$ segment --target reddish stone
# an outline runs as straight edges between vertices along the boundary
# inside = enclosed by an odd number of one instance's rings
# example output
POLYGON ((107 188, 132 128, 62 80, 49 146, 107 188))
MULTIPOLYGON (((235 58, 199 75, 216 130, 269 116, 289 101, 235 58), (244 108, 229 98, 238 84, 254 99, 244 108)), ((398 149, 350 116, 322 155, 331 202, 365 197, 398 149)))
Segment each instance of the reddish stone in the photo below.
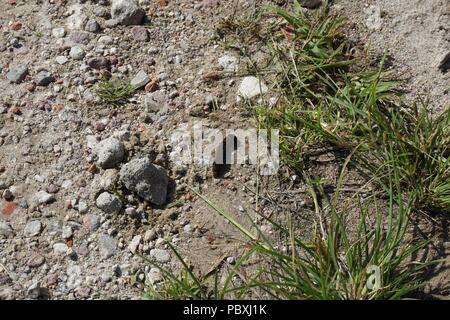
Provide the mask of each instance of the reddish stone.
POLYGON ((145 87, 145 91, 148 92, 153 92, 157 90, 158 88, 158 84, 156 80, 153 80, 149 82, 145 87))
POLYGON ((17 207, 17 205, 13 202, 11 202, 5 201, 2 207, 2 214, 8 217, 12 215, 12 214, 15 210, 17 207))
POLYGON ((14 23, 11 25, 11 29, 15 31, 17 31, 21 29, 22 28, 22 24, 20 23, 14 23))

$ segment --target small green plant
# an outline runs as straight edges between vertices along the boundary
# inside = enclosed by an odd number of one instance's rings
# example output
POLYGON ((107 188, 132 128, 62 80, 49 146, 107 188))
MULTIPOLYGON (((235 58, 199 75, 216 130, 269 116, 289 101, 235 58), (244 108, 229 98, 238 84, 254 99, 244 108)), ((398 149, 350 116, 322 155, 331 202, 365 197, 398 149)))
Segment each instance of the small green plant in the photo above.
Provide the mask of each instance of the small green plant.
POLYGON ((103 78, 96 87, 95 91, 98 96, 103 102, 117 105, 125 103, 134 93, 135 89, 133 87, 128 81, 120 80, 110 80, 106 78, 103 78))
POLYGON ((334 299, 399 299, 407 297, 420 286, 418 275, 433 262, 425 263, 411 261, 411 257, 426 244, 426 242, 406 243, 405 237, 409 223, 412 201, 403 197, 398 172, 393 172, 389 179, 388 189, 389 199, 388 208, 381 208, 375 194, 363 201, 356 196, 349 199, 347 205, 338 207, 340 202, 340 188, 346 168, 341 173, 340 182, 332 199, 327 199, 321 185, 308 178, 311 195, 314 201, 317 218, 315 231, 313 239, 300 239, 297 235, 296 226, 290 221, 280 223, 265 217, 281 240, 275 243, 261 232, 256 225, 257 234, 245 228, 229 215, 200 194, 195 193, 215 211, 239 230, 247 237, 252 245, 239 261, 219 287, 217 273, 214 283, 204 281, 194 275, 190 268, 172 246, 173 251, 182 263, 184 270, 179 277, 153 262, 150 262, 161 269, 166 277, 164 284, 157 290, 150 288, 147 292, 147 298, 172 299, 213 299, 247 298, 251 291, 256 291, 259 297, 274 299, 299 299, 303 300, 334 299), (258 268, 240 285, 231 285, 231 280, 253 256, 259 261, 258 268), (351 207, 359 212, 355 227, 346 226, 346 216, 351 207), (318 200, 319 196, 325 200, 321 206, 318 200))
MULTIPOLYGON (((280 152, 283 162, 299 174, 309 164, 310 154, 316 155, 315 150, 331 148, 344 156, 356 150, 352 162, 355 168, 370 180, 375 175, 387 177, 394 166, 400 171, 405 192, 410 192, 416 207, 430 211, 450 211, 450 108, 438 117, 432 117, 424 102, 419 101, 410 105, 404 101, 402 95, 395 87, 397 83, 389 79, 390 75, 383 70, 383 61, 379 62, 380 67, 376 69, 370 67, 371 59, 355 57, 353 48, 343 39, 340 32, 342 21, 324 14, 325 10, 307 18, 301 10, 291 13, 279 10, 279 14, 284 18, 292 36, 290 41, 279 41, 272 45, 275 58, 275 71, 278 75, 279 89, 285 93, 285 98, 280 104, 271 107, 263 105, 256 108, 256 119, 262 127, 280 129, 280 152), (385 156, 391 148, 395 156, 389 160, 385 156)), ((385 185, 387 180, 381 180, 385 185)))

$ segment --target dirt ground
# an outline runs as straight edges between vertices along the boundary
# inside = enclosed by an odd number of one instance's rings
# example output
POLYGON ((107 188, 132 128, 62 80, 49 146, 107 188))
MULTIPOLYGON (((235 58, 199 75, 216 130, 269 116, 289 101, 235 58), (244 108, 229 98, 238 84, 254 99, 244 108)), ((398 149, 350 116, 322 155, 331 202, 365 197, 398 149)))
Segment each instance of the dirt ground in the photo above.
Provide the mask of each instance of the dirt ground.
MULTIPOLYGON (((110 1, 6 0, 1 2, 0 67, 0 195, 0 299, 19 299, 36 298, 36 287, 40 298, 65 299, 134 299, 141 297, 143 283, 158 282, 161 276, 134 253, 157 256, 171 268, 179 265, 164 240, 169 240, 203 275, 219 260, 224 260, 223 269, 228 268, 242 253, 246 240, 236 229, 222 219, 188 188, 193 186, 214 203, 250 228, 249 217, 270 234, 270 227, 261 222, 256 212, 272 215, 295 214, 305 232, 310 231, 313 212, 302 186, 291 182, 289 175, 260 180, 252 166, 235 167, 222 178, 214 178, 211 168, 180 167, 170 160, 171 134, 179 125, 200 120, 212 127, 223 128, 249 126, 243 105, 237 102, 237 92, 248 62, 235 51, 220 45, 215 38, 218 24, 236 11, 243 14, 263 5, 280 5, 283 1, 242 1, 196 0, 138 1, 150 20, 145 27, 149 39, 139 37, 143 31, 127 26, 109 25, 110 1), (130 194, 122 200, 129 213, 111 214, 97 208, 96 198, 103 190, 116 191, 104 185, 117 178, 120 167, 133 159, 148 156, 166 169, 173 185, 166 206, 154 206, 130 194), (92 59, 106 57, 112 77, 131 80, 141 69, 158 84, 158 90, 139 89, 128 104, 119 107, 97 103, 94 88, 104 72, 93 67, 92 59), (105 170, 96 165, 95 145, 111 136, 119 137, 126 149, 125 159, 116 168, 105 170), (222 70, 218 59, 225 56, 236 57, 239 67, 235 72, 214 79, 222 70), (18 64, 28 65, 28 73, 20 83, 10 83, 6 74, 18 64), (41 70, 48 70, 55 80, 45 85, 35 85, 41 70), (74 46, 83 48, 84 58, 75 59, 70 51, 74 46), (86 22, 93 20, 99 24, 99 30, 86 29, 86 22), (40 190, 52 197, 49 201, 39 201, 40 190), (149 106, 148 98, 156 102, 149 106)), ((450 52, 450 2, 446 0, 396 0, 364 1, 336 0, 331 11, 349 18, 348 35, 380 54, 387 51, 392 70, 406 80, 405 89, 411 99, 419 93, 430 98, 436 113, 450 104, 450 72, 445 72, 444 59, 450 52)), ((425 298, 449 298, 449 224, 439 221, 419 220, 417 229, 436 240, 433 249, 447 261, 431 272, 425 298)), ((336 176, 338 171, 329 167, 330 174, 336 176)))

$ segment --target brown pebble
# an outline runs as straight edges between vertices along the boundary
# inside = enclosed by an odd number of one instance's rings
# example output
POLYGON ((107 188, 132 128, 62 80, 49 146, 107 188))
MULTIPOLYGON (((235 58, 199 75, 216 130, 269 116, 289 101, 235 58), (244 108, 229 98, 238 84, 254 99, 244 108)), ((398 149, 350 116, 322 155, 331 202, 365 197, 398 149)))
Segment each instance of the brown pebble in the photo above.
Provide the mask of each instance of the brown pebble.
POLYGON ((155 79, 151 81, 145 86, 145 91, 148 92, 153 92, 157 90, 158 88, 158 84, 156 80, 155 79))
POLYGON ((14 107, 10 108, 10 110, 9 110, 12 114, 19 115, 21 114, 21 110, 16 106, 12 106, 14 107))

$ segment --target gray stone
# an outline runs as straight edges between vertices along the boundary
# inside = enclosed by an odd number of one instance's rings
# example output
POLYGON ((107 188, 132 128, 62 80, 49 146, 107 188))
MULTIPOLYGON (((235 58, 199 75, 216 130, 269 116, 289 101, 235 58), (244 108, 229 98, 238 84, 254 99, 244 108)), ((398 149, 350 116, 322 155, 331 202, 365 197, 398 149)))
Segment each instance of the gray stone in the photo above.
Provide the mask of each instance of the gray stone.
POLYGON ((50 194, 45 191, 40 191, 36 193, 35 194, 34 196, 38 203, 39 204, 47 204, 55 200, 54 195, 50 194))
POLYGON ((37 220, 34 220, 27 223, 24 229, 24 235, 28 237, 31 237, 36 236, 40 234, 42 230, 42 226, 41 222, 37 220))
POLYGON ((147 274, 146 276, 146 280, 150 285, 154 285, 156 283, 163 281, 163 277, 161 271, 157 268, 151 268, 147 274))
POLYGON ((28 72, 28 67, 22 63, 11 68, 9 72, 6 75, 7 79, 11 82, 15 83, 19 83, 24 80, 28 72))
POLYGON ((87 63, 91 68, 98 70, 105 69, 109 69, 111 62, 110 64, 110 60, 104 57, 93 57, 88 60, 87 63))
POLYGON ((83 59, 85 55, 85 51, 81 47, 77 46, 75 46, 71 48, 69 54, 70 57, 75 60, 81 60, 83 59))
POLYGON ((35 268, 39 267, 45 263, 45 257, 37 253, 32 253, 30 257, 27 262, 27 266, 31 268, 35 268))
POLYGON ((314 9, 318 8, 321 4, 321 0, 300 0, 299 2, 301 6, 310 9, 314 9))
POLYGON ((78 204, 78 212, 82 214, 86 213, 88 210, 88 206, 86 202, 84 201, 80 201, 78 204))
POLYGON ((221 67, 223 71, 228 72, 237 72, 239 67, 238 60, 237 58, 233 56, 226 55, 221 57, 218 60, 218 62, 221 67))
POLYGON ((129 242, 128 248, 133 254, 136 253, 137 250, 140 243, 141 243, 142 237, 141 235, 136 235, 136 237, 135 235, 130 243, 129 242))
POLYGON ((137 41, 140 41, 145 42, 149 40, 149 35, 146 27, 142 26, 136 26, 131 29, 131 34, 133 39, 137 41))
POLYGON ((111 15, 113 19, 117 20, 120 24, 125 25, 137 25, 141 24, 145 14, 145 12, 138 4, 135 0, 113 0, 111 8, 111 15))
POLYGON ((0 221, 0 238, 4 237, 5 238, 9 238, 13 236, 14 234, 12 227, 11 227, 9 222, 4 221, 0 221))
POLYGON ((71 227, 69 226, 64 226, 62 230, 62 238, 64 239, 68 239, 72 238, 73 234, 73 231, 71 227))
POLYGON ((126 164, 122 167, 119 174, 120 180, 128 190, 135 192, 141 198, 157 205, 161 205, 165 203, 167 195, 168 177, 165 169, 153 164, 146 158, 142 158, 133 160, 126 164))
POLYGON ((98 40, 98 43, 104 44, 108 45, 113 43, 113 38, 111 36, 107 35, 105 35, 101 36, 98 40))
POLYGON ((123 160, 125 153, 125 148, 122 142, 115 138, 111 137, 101 141, 96 148, 97 158, 98 156, 97 164, 102 168, 106 169, 113 168, 119 164, 123 160))
POLYGON ((150 80, 150 79, 146 72, 142 70, 140 70, 133 78, 130 83, 136 89, 138 89, 144 87, 150 80))
POLYGON ((161 249, 152 249, 150 252, 150 257, 153 259, 157 262, 162 263, 166 263, 170 261, 170 254, 167 250, 161 249))
POLYGON ((96 20, 95 19, 91 19, 89 20, 88 20, 84 28, 85 31, 96 33, 100 31, 100 26, 96 20))
POLYGON ((57 56, 56 59, 55 59, 58 64, 63 65, 68 62, 68 58, 64 56, 57 56))
POLYGON ((53 250, 55 254, 61 255, 65 255, 69 249, 66 243, 58 242, 60 243, 55 243, 53 246, 53 250))
POLYGON ((116 240, 108 235, 104 234, 98 235, 98 239, 100 255, 105 259, 109 258, 115 255, 116 251, 116 240))
POLYGON ((97 197, 96 202, 97 207, 101 209, 103 211, 108 214, 115 214, 120 212, 122 208, 122 203, 119 198, 114 195, 107 192, 103 192, 97 197))
POLYGON ((243 79, 239 87, 238 95, 240 98, 249 99, 253 98, 259 95, 266 93, 268 90, 267 86, 257 78, 253 76, 248 76, 243 79))
POLYGON ((40 71, 37 75, 36 73, 35 79, 34 79, 37 86, 46 86, 55 81, 55 79, 49 71, 43 70, 44 71, 40 71))
POLYGON ((52 33, 53 37, 58 38, 63 38, 66 34, 66 30, 64 28, 60 27, 58 28, 56 28, 52 29, 52 33))
POLYGON ((83 217, 83 225, 91 231, 95 231, 99 228, 101 224, 101 220, 99 215, 93 214, 88 214, 83 217))

